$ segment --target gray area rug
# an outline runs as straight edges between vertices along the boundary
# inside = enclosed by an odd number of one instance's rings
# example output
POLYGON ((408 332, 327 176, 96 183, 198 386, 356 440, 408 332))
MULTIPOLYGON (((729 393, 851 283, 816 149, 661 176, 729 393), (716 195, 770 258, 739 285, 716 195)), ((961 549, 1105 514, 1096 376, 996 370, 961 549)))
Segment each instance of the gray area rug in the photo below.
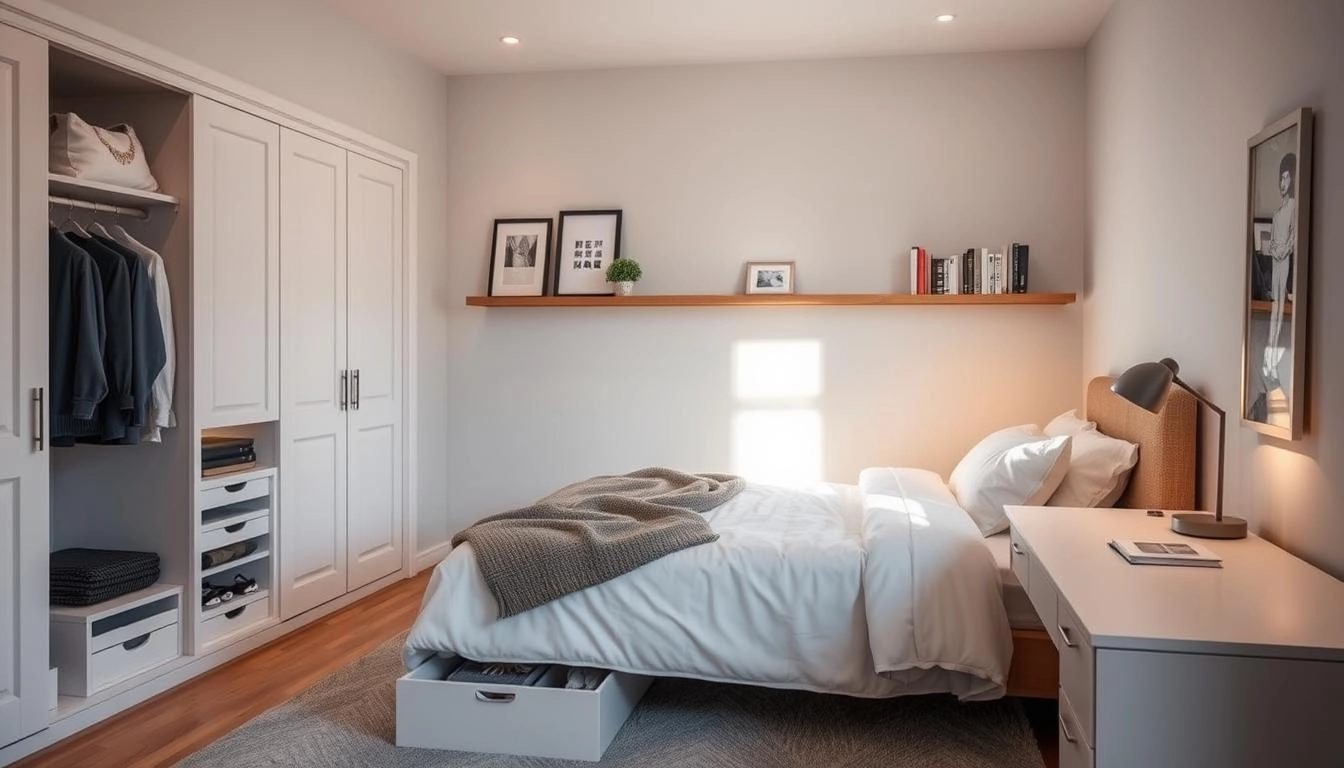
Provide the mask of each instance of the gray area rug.
MULTIPOLYGON (((601 766, 737 767, 766 768, 839 766, 895 768, 1040 768, 1044 764, 1028 721, 1016 700, 961 705, 949 697, 931 696, 878 700, 661 678, 652 686, 607 751, 601 766)), ((423 768, 435 767, 474 768, 580 766, 592 763, 395 747, 394 682, 402 673, 400 654, 404 634, 311 688, 293 700, 263 714, 179 764, 183 766, 289 766, 423 768)))

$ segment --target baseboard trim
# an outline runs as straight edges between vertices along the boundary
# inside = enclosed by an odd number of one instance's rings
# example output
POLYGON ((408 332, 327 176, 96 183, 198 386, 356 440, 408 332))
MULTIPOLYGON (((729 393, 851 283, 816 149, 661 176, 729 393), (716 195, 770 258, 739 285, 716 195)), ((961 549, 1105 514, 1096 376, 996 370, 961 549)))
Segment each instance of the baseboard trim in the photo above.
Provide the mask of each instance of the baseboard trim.
POLYGON ((399 571, 373 583, 230 645, 212 651, 184 664, 170 667, 161 674, 114 693, 107 698, 54 721, 45 729, 0 749, 0 766, 5 766, 43 750, 100 722, 307 625, 354 603, 404 579, 404 574, 399 571))
POLYGON ((452 548, 452 542, 448 541, 435 545, 417 553, 414 559, 414 569, 412 575, 426 569, 434 567, 448 555, 452 548))

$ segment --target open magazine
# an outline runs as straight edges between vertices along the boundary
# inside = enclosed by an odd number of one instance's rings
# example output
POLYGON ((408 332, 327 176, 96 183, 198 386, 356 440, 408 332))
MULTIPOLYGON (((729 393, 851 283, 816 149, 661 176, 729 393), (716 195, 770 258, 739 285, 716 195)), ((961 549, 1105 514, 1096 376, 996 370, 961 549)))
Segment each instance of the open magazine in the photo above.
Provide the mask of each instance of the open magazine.
POLYGON ((1204 546, 1197 543, 1124 540, 1111 540, 1108 544, 1131 564, 1196 566, 1209 567, 1221 567, 1221 558, 1204 546))

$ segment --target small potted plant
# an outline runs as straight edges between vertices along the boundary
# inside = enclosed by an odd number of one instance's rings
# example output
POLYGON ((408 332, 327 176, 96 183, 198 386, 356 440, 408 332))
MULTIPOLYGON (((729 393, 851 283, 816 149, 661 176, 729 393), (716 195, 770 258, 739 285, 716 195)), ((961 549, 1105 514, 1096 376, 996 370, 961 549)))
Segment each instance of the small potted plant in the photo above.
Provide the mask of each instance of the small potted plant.
POLYGON ((616 284, 618 295, 627 296, 633 293, 634 283, 642 277, 642 270, 638 262, 630 258, 617 258, 611 262, 606 271, 606 281, 616 284))

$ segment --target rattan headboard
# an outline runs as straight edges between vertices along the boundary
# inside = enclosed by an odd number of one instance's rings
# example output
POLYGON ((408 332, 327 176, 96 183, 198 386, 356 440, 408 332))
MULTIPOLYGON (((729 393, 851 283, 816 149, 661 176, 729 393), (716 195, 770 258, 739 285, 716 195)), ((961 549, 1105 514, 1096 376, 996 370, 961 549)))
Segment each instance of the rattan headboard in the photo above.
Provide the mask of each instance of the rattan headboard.
POLYGON ((1110 390, 1111 377, 1096 377, 1089 382, 1087 392, 1087 419, 1095 422, 1102 433, 1139 444, 1139 460, 1130 477, 1127 489, 1115 506, 1121 507, 1191 510, 1195 509, 1198 401, 1187 392, 1174 386, 1161 413, 1153 414, 1124 400, 1110 390))

